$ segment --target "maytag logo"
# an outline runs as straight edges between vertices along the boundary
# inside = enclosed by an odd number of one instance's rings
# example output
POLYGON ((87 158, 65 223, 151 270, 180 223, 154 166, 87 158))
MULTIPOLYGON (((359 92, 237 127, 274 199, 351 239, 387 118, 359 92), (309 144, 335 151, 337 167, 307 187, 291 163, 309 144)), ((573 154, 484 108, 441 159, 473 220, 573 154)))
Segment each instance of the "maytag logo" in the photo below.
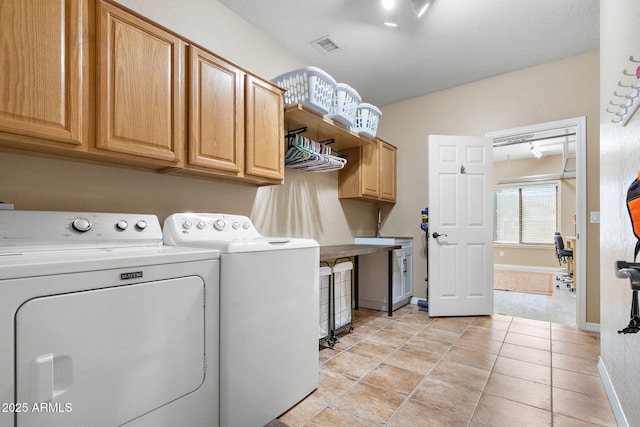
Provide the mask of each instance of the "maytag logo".
POLYGON ((143 272, 141 271, 137 271, 135 272, 121 273, 120 275, 120 279, 123 280, 128 280, 132 279, 141 278, 143 277, 143 272))

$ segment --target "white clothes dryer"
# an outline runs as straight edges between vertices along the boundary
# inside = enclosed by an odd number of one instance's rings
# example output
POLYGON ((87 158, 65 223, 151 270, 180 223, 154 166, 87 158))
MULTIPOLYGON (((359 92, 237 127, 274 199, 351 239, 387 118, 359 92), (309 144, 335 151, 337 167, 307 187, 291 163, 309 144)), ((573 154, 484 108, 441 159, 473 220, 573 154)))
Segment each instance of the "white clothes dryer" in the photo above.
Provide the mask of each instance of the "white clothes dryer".
POLYGON ((0 427, 47 426, 147 426, 218 426, 218 304, 219 252, 212 250, 166 247, 162 245, 162 232, 158 219, 152 215, 25 211, 0 211, 0 384, 0 427))
POLYGON ((319 378, 318 330, 319 312, 319 245, 315 240, 298 238, 264 238, 255 228, 249 218, 239 215, 200 213, 184 213, 169 216, 165 221, 163 229, 165 245, 210 248, 220 250, 220 425, 226 427, 261 427, 282 414, 318 387, 319 378))

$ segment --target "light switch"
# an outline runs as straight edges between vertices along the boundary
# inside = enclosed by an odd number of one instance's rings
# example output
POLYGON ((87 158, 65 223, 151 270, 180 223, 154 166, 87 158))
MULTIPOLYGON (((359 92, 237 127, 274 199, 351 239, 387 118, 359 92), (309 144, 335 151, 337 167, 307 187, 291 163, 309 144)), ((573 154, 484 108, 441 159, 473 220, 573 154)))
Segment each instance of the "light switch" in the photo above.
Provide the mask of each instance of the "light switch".
POLYGON ((590 223, 595 224, 599 224, 600 222, 600 212, 598 211, 591 211, 590 214, 590 223))

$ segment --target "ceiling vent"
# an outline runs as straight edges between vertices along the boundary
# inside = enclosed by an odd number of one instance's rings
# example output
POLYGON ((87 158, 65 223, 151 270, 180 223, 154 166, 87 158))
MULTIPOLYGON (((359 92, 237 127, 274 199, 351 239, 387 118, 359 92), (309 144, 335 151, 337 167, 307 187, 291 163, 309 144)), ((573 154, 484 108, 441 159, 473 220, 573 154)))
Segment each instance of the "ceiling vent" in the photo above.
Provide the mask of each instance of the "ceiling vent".
POLYGON ((311 42, 312 47, 313 46, 325 55, 336 52, 342 49, 339 43, 332 38, 328 34, 322 37, 311 42))

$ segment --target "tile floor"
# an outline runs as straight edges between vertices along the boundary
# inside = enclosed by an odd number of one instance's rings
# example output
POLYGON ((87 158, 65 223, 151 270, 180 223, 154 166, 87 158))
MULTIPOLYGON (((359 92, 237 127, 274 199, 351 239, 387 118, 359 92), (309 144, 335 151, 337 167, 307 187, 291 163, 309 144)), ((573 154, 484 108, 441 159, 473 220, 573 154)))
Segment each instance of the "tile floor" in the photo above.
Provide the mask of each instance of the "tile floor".
POLYGON ((569 325, 576 325, 576 292, 570 292, 565 283, 554 280, 553 292, 553 296, 495 290, 494 293, 494 309, 495 313, 527 318, 569 325))
POLYGON ((280 417, 279 421, 289 426, 472 426, 616 426, 615 419, 597 372, 597 358, 599 354, 599 336, 565 325, 502 315, 476 317, 432 318, 412 304, 398 309, 390 319, 384 312, 363 309, 353 312, 355 331, 351 334, 344 334, 333 349, 320 347, 320 383, 318 389, 296 406, 280 417))

